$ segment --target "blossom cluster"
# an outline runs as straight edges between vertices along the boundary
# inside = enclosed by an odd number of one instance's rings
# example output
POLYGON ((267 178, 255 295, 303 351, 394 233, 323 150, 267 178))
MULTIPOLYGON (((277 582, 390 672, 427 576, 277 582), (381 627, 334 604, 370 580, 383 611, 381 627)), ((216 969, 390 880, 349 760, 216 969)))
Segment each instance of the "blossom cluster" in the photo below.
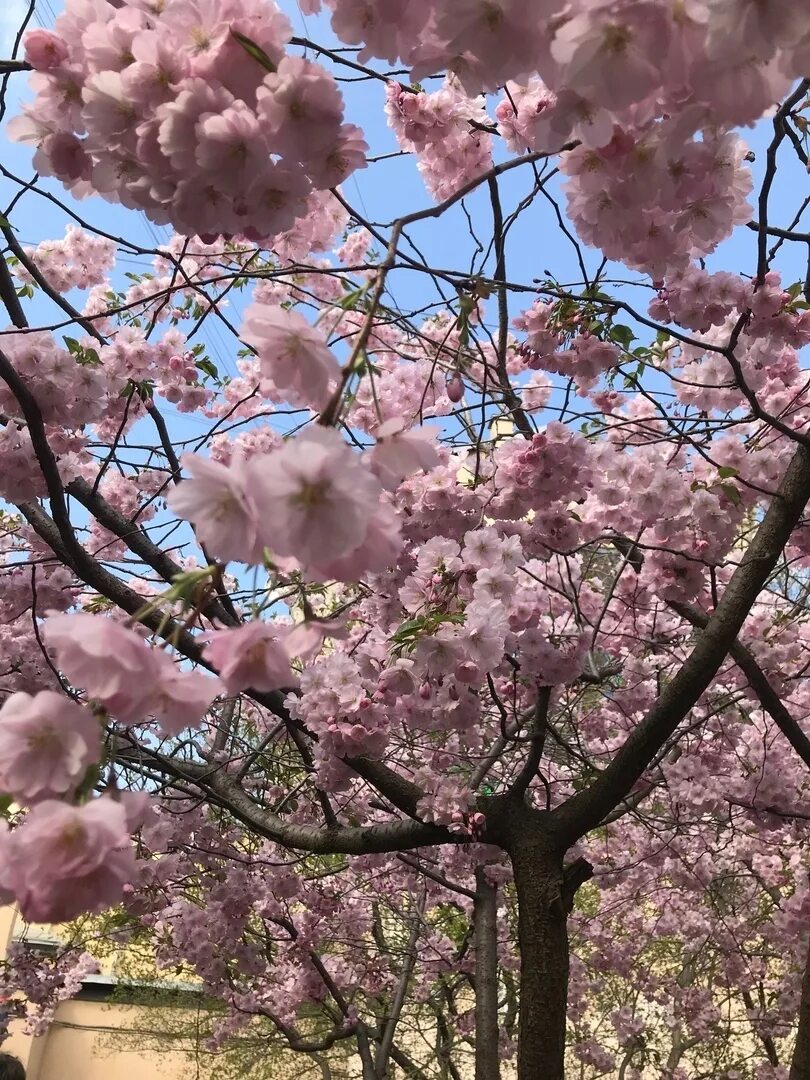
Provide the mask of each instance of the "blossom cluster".
MULTIPOLYGON (((365 572, 382 570, 394 560, 400 546, 398 517, 383 497, 383 484, 333 429, 311 426, 277 450, 231 461, 228 465, 198 457, 187 457, 185 464, 192 475, 168 497, 172 510, 195 524, 199 538, 221 559, 260 565, 266 554, 284 567, 298 566, 316 580, 357 581, 365 572)), ((389 486, 419 467, 432 464, 434 453, 421 437, 410 439, 394 430, 383 432, 376 466, 389 486)), ((301 318, 300 323, 288 315, 274 326, 268 321, 257 324, 262 333, 276 332, 285 335, 286 348, 305 347, 313 365, 332 355, 301 318)), ((273 369, 285 361, 283 350, 271 351, 273 369)))
POLYGON ((37 144, 36 165, 41 174, 57 176, 79 196, 94 191, 129 208, 143 210, 155 223, 171 222, 179 232, 211 236, 243 234, 257 240, 283 232, 307 212, 309 193, 334 187, 365 163, 365 143, 358 128, 343 122, 343 99, 333 78, 321 65, 286 52, 291 33, 289 22, 274 3, 263 0, 221 0, 203 5, 195 0, 176 0, 159 9, 147 3, 118 4, 102 0, 93 4, 70 3, 51 31, 34 31, 26 38, 26 57, 34 68, 35 102, 8 128, 13 137, 37 144))
POLYGON ((387 84, 385 113, 402 150, 417 154, 419 170, 430 193, 439 201, 453 194, 457 188, 486 172, 492 166, 492 143, 491 124, 482 98, 474 101, 465 95, 455 80, 447 79, 441 89, 433 93, 407 91, 399 83, 391 82, 387 84))
MULTIPOLYGON (((106 237, 89 233, 74 225, 68 225, 63 239, 43 242, 33 247, 25 247, 25 253, 57 292, 64 293, 74 288, 85 290, 105 282, 115 263, 116 246, 114 241, 106 237)), ((17 262, 12 264, 12 273, 20 281, 29 285, 35 280, 24 265, 17 262)))

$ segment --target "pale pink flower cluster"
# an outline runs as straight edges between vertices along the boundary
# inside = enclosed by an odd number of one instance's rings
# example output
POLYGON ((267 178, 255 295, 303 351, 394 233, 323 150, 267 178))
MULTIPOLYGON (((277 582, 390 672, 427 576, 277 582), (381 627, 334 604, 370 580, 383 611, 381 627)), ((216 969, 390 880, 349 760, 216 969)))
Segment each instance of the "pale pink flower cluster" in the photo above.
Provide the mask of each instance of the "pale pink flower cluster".
POLYGON ((75 686, 84 688, 89 697, 97 701, 119 721, 128 725, 145 724, 154 715, 162 733, 170 737, 198 724, 221 689, 219 680, 208 677, 197 671, 184 671, 162 650, 149 647, 141 634, 102 616, 80 613, 51 616, 44 624, 43 634, 46 644, 53 652, 59 667, 75 686))
POLYGON ((505 97, 496 105, 495 113, 499 130, 511 151, 518 154, 528 151, 553 154, 558 151, 567 143, 574 139, 589 148, 597 149, 607 144, 613 136, 615 120, 600 98, 594 98, 592 102, 569 89, 562 89, 557 93, 552 92, 539 77, 534 76, 525 83, 509 82, 504 89, 505 97))
POLYGON ((530 442, 508 440, 495 451, 497 470, 495 476, 498 492, 493 505, 500 517, 520 519, 529 509, 542 509, 564 497, 568 501, 576 498, 587 486, 591 478, 590 447, 586 440, 557 421, 548 424, 544 431, 534 435, 530 442))
MULTIPOLYGON (((585 137, 594 116, 620 116, 632 108, 644 112, 692 108, 697 118, 710 111, 719 126, 751 124, 779 97, 791 80, 804 74, 810 54, 810 14, 805 6, 782 0, 763 5, 746 0, 692 0, 674 5, 663 0, 540 0, 529 5, 521 0, 416 0, 401 5, 393 1, 371 5, 353 0, 326 0, 336 35, 347 44, 362 45, 361 58, 376 56, 391 64, 400 61, 411 66, 413 80, 447 70, 454 72, 468 94, 491 92, 507 84, 529 85, 538 73, 556 97, 560 110, 554 138, 585 137)), ((522 120, 513 134, 523 140, 522 120)), ((533 104, 546 105, 541 91, 533 104)))
POLYGON ((13 138, 37 144, 36 165, 41 174, 56 176, 78 195, 94 191, 187 234, 207 236, 243 234, 257 240, 283 232, 305 214, 309 192, 332 188, 365 163, 366 145, 358 128, 343 123, 343 100, 335 81, 320 64, 284 52, 292 31, 288 21, 271 0, 175 0, 163 6, 70 0, 47 38, 39 31, 28 46, 36 72, 31 81, 37 97, 8 128, 13 138))
MULTIPOLYGON (((102 417, 111 390, 111 382, 107 372, 94 362, 82 362, 79 357, 58 346, 52 334, 42 331, 28 331, 24 333, 9 333, 3 336, 3 350, 34 397, 46 422, 77 428, 102 417)), ((0 413, 16 418, 20 416, 20 406, 5 383, 0 383, 0 413)))
POLYGON ((470 831, 469 815, 474 806, 475 800, 473 793, 460 781, 451 777, 438 776, 427 768, 414 773, 414 779, 425 792, 418 805, 419 814, 421 819, 432 823, 449 826, 453 831, 464 833, 470 831))
POLYGON ((753 301, 754 295, 744 280, 737 275, 722 271, 713 274, 696 266, 690 266, 684 270, 667 276, 657 296, 647 307, 651 317, 663 322, 675 322, 686 328, 704 333, 716 325, 722 325, 733 311, 742 309, 753 301))
POLYGON ((385 709, 371 699, 367 685, 353 659, 341 653, 323 655, 301 674, 301 696, 290 696, 286 703, 293 717, 300 718, 317 733, 316 761, 319 771, 319 780, 327 789, 336 790, 346 786, 352 774, 339 758, 354 755, 381 756, 388 740, 389 724, 385 709))
POLYGON ((448 79, 440 90, 434 93, 408 92, 400 84, 392 82, 387 85, 385 110, 389 125, 395 131, 401 149, 417 154, 419 170, 429 191, 439 201, 451 195, 462 185, 486 172, 492 166, 492 135, 480 127, 491 125, 482 99, 474 100, 466 96, 453 79, 448 79))
POLYGON ((347 266, 355 266, 363 262, 367 257, 373 238, 366 228, 357 228, 347 235, 340 247, 336 250, 336 255, 340 262, 347 266))
MULTIPOLYGON (((62 294, 74 288, 86 289, 105 283, 115 263, 116 247, 115 242, 105 237, 91 234, 73 225, 68 225, 63 240, 43 241, 35 247, 24 248, 26 253, 53 288, 62 294)), ((21 263, 13 263, 11 269, 16 278, 25 283, 31 283, 33 279, 21 263)))
POLYGON ((77 806, 54 800, 39 802, 27 815, 22 824, 0 835, 0 892, 6 902, 16 901, 25 919, 31 922, 64 922, 83 914, 103 911, 121 900, 125 886, 136 878, 137 872, 130 834, 136 823, 129 804, 104 795, 77 806))
POLYGON ((11 502, 19 502, 46 495, 45 480, 35 454, 27 428, 10 421, 0 429, 0 453, 4 467, 0 471, 0 497, 11 502))
MULTIPOLYGON (((194 524, 199 538, 218 558, 255 564, 262 562, 265 550, 285 565, 298 565, 316 580, 358 580, 364 573, 379 571, 394 561, 400 547, 398 516, 382 498, 383 487, 359 455, 355 455, 335 430, 311 426, 277 450, 232 460, 228 466, 193 455, 183 461, 191 476, 171 492, 168 501, 172 510, 194 524)), ((430 458, 406 449, 394 454, 395 469, 412 469, 430 458)))
POLYGON ((510 81, 505 88, 505 97, 499 101, 495 111, 499 131, 511 153, 519 154, 535 150, 553 151, 563 145, 570 131, 566 121, 559 121, 559 112, 556 108, 557 96, 536 76, 523 85, 510 81), (557 119, 557 127, 552 126, 557 119))
POLYGON ((615 345, 585 331, 572 338, 567 349, 548 353, 536 364, 547 371, 553 372, 572 378, 579 391, 586 391, 596 385, 601 375, 615 366, 621 358, 621 350, 615 345))
POLYGON ((635 134, 617 131, 608 145, 597 151, 581 146, 561 156, 560 170, 569 178, 565 185, 568 212, 582 241, 600 249, 606 255, 660 279, 668 272, 686 268, 690 260, 709 253, 739 225, 749 220, 752 210, 746 199, 752 188, 752 178, 744 160, 748 149, 733 135, 712 136, 707 133, 701 141, 683 139, 675 121, 661 121, 635 134))
POLYGON ((544 360, 558 349, 563 341, 562 329, 558 324, 556 303, 537 300, 531 307, 513 319, 513 326, 526 334, 526 341, 520 349, 521 354, 525 359, 528 367, 536 369, 544 366, 544 360))
POLYGON ((413 354, 413 362, 402 363, 397 352, 382 349, 375 353, 374 362, 379 370, 375 377, 373 391, 369 379, 360 384, 350 415, 352 424, 373 433, 380 423, 406 416, 422 416, 426 418, 448 415, 454 407, 449 397, 445 378, 437 368, 436 357, 424 354, 424 349, 417 350, 413 343, 406 340, 398 348, 408 359, 413 354))

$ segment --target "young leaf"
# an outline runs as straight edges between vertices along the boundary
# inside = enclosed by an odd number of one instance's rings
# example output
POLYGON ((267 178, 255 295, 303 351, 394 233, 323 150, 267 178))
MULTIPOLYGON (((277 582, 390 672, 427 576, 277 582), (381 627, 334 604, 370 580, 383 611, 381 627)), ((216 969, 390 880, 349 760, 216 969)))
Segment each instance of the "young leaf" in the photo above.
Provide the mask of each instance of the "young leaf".
POLYGON ((277 68, 270 58, 259 45, 238 31, 231 28, 230 32, 232 36, 242 47, 249 55, 264 67, 268 72, 275 73, 277 68))

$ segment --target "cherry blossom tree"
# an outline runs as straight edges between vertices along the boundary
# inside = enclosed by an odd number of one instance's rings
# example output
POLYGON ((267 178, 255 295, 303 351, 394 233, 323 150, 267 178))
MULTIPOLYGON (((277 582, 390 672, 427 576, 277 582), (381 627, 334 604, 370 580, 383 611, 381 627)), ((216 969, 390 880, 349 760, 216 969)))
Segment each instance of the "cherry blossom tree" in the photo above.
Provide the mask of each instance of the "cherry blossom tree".
MULTIPOLYGON (((61 922, 119 906, 152 937, 159 963, 190 965, 227 1010, 217 1040, 256 1020, 327 1073, 329 1049, 349 1039, 365 1078, 461 1076, 471 1057, 477 1080, 494 1080, 516 1052, 518 1080, 583 1075, 805 1079, 810 1073, 807 834, 810 388, 800 354, 810 340, 809 234, 802 231, 810 80, 810 12, 782 0, 541 0, 305 0, 319 37, 300 37, 274 0, 69 0, 52 28, 20 33, 24 58, 3 61, 3 89, 30 69, 30 95, 5 132, 33 149, 34 180, 0 167, 11 194, 2 217, 0 372, 3 556, 0 776, 9 824, 0 837, 0 893, 30 920, 61 922), (100 199, 173 230, 169 243, 149 249, 93 223, 100 199), (65 236, 28 245, 13 226, 22 204, 58 208, 65 236), (373 170, 383 221, 354 197, 357 170, 373 170), (413 161, 423 183, 417 210, 399 201, 413 161), (427 1016, 433 1044, 421 1058, 413 1039, 427 1016)), ((15 957, 6 977, 47 1010, 87 966, 81 954, 39 974, 15 957)))

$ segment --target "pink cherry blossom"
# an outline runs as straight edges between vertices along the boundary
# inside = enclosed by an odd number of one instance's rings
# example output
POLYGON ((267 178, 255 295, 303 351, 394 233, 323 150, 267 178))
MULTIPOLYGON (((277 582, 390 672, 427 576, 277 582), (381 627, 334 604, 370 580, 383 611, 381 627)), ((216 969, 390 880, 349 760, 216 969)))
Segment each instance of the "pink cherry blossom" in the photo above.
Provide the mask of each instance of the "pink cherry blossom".
POLYGON ((293 685, 295 681, 290 665, 290 659, 286 647, 286 628, 278 627, 259 621, 252 621, 242 626, 210 632, 204 655, 217 669, 228 693, 236 693, 249 687, 261 691, 268 691, 293 685))
POLYGON ((156 665, 156 679, 152 687, 149 702, 149 712, 157 718, 159 728, 165 737, 173 737, 190 728, 198 727, 215 698, 223 690, 219 679, 208 676, 197 670, 185 671, 162 650, 154 650, 156 665))
POLYGON ((304 163, 317 158, 320 153, 334 146, 339 134, 343 110, 342 98, 334 80, 321 66, 302 58, 286 56, 282 59, 275 73, 267 76, 257 95, 258 114, 266 126, 274 151, 285 157, 304 163))
POLYGON ((236 560, 250 563, 262 561, 262 547, 258 538, 257 509, 250 490, 251 484, 244 461, 238 460, 228 467, 217 462, 195 455, 186 455, 182 460, 183 467, 192 475, 169 492, 167 502, 171 510, 194 525, 200 542, 208 547, 212 555, 225 561, 236 560))
POLYGON ((340 375, 340 366, 319 330, 311 325, 299 312, 268 304, 254 303, 246 310, 242 330, 242 338, 256 349, 261 368, 280 391, 291 393, 314 407, 322 407, 328 399, 331 386, 336 385, 340 375))
POLYGON ((27 34, 25 38, 25 57, 27 61, 35 70, 44 71, 57 67, 63 63, 68 57, 69 52, 65 41, 46 29, 36 29, 27 34))
POLYGON ((53 652, 59 667, 75 686, 84 688, 90 697, 98 699, 122 723, 135 724, 144 720, 156 676, 155 653, 149 648, 140 634, 102 616, 81 613, 50 616, 44 623, 43 634, 46 643, 53 652))
POLYGON ((12 137, 35 140, 40 172, 58 177, 79 196, 92 191, 146 213, 157 223, 171 221, 186 233, 209 236, 251 233, 262 238, 288 230, 306 211, 305 200, 313 184, 325 191, 365 165, 365 143, 358 128, 343 123, 344 103, 333 76, 320 64, 284 52, 292 31, 288 20, 271 0, 181 0, 147 9, 139 3, 82 4, 78 1, 56 20, 54 31, 33 31, 25 41, 32 65, 38 69, 37 110, 49 114, 44 126, 31 117, 10 127, 12 137), (244 42, 257 46, 265 60, 254 58, 244 42))
POLYGON ((376 442, 372 457, 372 468, 386 489, 393 492, 403 478, 421 469, 427 471, 439 463, 439 456, 435 443, 435 434, 432 429, 424 427, 408 429, 406 419, 399 417, 385 421, 376 432, 376 442))
POLYGON ((136 868, 124 806, 108 797, 94 798, 80 807, 53 800, 41 802, 31 810, 22 824, 11 833, 0 851, 0 857, 7 861, 0 871, 0 880, 6 881, 14 894, 24 918, 32 922, 65 922, 83 913, 100 912, 120 901, 124 885, 136 877, 136 868))
POLYGON ((273 553, 285 557, 294 557, 304 567, 342 558, 361 546, 368 534, 370 522, 377 510, 382 489, 374 476, 334 430, 310 426, 274 453, 251 459, 246 465, 251 493, 257 507, 262 541, 273 553))
POLYGON ((565 21, 555 33, 551 46, 552 55, 561 66, 563 78, 567 86, 609 109, 623 108, 647 96, 660 83, 659 67, 654 58, 658 52, 665 54, 671 29, 671 22, 660 5, 644 0, 633 0, 620 6, 594 7, 565 21), (623 73, 620 79, 615 78, 618 67, 623 73))
POLYGON ((331 559, 325 557, 308 567, 310 577, 315 580, 334 580, 348 582, 360 581, 365 573, 378 573, 394 563, 402 546, 399 518, 393 508, 385 503, 380 503, 368 523, 365 537, 362 543, 343 556, 331 559))
POLYGON ((100 753, 101 729, 98 721, 91 713, 62 694, 45 690, 33 696, 21 692, 10 695, 0 708, 0 789, 27 803, 63 795, 76 788, 91 764, 97 761, 100 753))

